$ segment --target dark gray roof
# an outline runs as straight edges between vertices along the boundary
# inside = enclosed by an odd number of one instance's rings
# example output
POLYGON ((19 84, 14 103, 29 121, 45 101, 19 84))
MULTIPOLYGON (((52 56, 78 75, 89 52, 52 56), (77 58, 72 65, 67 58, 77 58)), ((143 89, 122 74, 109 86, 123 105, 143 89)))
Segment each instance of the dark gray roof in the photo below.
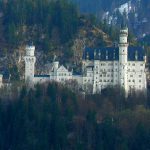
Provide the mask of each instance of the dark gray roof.
POLYGON ((34 75, 34 77, 50 77, 50 75, 34 75))
MULTIPOLYGON (((87 48, 89 47, 85 48, 83 55, 83 59, 86 60, 88 57, 88 60, 92 60, 96 59, 94 60, 108 61, 119 60, 119 48, 117 47, 111 47, 97 48, 93 49, 95 48, 87 48)), ((144 61, 145 51, 142 47, 133 47, 129 46, 128 49, 128 61, 144 61), (136 58, 135 56, 137 56, 137 60, 136 58)))
POLYGON ((0 74, 4 75, 3 76, 4 81, 6 79, 7 81, 10 77, 10 74, 8 69, 6 68, 1 68, 0 70, 0 74))

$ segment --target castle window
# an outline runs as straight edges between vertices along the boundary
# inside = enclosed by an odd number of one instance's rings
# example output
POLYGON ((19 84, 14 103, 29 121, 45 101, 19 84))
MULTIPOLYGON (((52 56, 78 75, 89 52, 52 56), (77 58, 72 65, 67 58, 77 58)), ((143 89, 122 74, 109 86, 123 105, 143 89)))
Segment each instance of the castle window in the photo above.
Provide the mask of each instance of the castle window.
POLYGON ((134 62, 132 65, 133 66, 135 66, 134 62))
POLYGON ((139 77, 142 77, 142 75, 139 75, 139 77))
POLYGON ((141 80, 138 81, 141 82, 141 80))
POLYGON ((142 66, 143 66, 143 64, 139 65, 142 66))
POLYGON ((135 80, 132 81, 135 82, 135 80))

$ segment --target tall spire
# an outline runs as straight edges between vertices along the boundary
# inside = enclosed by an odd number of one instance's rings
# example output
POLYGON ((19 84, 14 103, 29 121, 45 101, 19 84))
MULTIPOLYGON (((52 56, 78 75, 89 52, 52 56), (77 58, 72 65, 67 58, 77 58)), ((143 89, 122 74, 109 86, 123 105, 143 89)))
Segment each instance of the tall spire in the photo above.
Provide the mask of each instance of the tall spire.
POLYGON ((124 11, 122 20, 121 25, 121 29, 126 29, 127 27, 127 20, 128 16, 127 18, 127 13, 128 12, 124 11))

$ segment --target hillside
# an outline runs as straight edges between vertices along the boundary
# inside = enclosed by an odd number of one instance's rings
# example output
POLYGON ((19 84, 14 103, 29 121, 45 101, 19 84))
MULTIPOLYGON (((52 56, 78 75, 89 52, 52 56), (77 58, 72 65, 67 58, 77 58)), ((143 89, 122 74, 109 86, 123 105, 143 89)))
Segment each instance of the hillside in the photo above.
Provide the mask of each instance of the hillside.
POLYGON ((148 34, 150 34, 150 18, 149 14, 150 8, 150 1, 148 0, 105 0, 91 0, 93 1, 88 0, 85 2, 86 1, 75 0, 71 0, 80 6, 79 7, 81 12, 86 13, 90 13, 95 14, 98 18, 106 20, 108 24, 111 24, 120 25, 120 24, 124 18, 126 21, 128 24, 128 25, 133 32, 135 34, 139 37, 144 36, 148 34))
POLYGON ((93 47, 102 46, 108 46, 112 45, 114 39, 117 38, 116 29, 108 27, 104 24, 98 23, 94 17, 89 15, 83 15, 79 13, 77 7, 73 4, 66 0, 56 1, 38 0, 34 2, 30 0, 21 1, 21 0, 6 1, 2 0, 4 1, 0 1, 0 47, 1 51, 0 66, 0 71, 5 74, 11 74, 11 80, 18 80, 20 75, 21 80, 23 78, 24 70, 24 64, 23 57, 25 54, 25 45, 32 42, 36 45, 36 52, 37 60, 36 67, 38 73, 44 71, 46 66, 53 60, 54 54, 59 58, 61 63, 69 62, 73 64, 77 62, 80 63, 80 62, 75 60, 81 60, 82 54, 83 49, 85 45, 93 47))
POLYGON ((87 95, 84 99, 77 90, 75 94, 70 88, 67 88, 62 85, 54 83, 48 83, 48 85, 37 85, 33 91, 33 89, 29 90, 25 87, 23 87, 20 93, 17 93, 18 89, 15 85, 7 92, 7 90, 1 91, 0 100, 0 146, 1 150, 23 150, 51 150, 49 149, 57 150, 123 150, 148 150, 150 147, 150 137, 149 139, 150 131, 150 95, 146 98, 141 92, 137 95, 131 95, 125 100, 123 93, 118 89, 107 89, 100 94, 96 95, 87 95))

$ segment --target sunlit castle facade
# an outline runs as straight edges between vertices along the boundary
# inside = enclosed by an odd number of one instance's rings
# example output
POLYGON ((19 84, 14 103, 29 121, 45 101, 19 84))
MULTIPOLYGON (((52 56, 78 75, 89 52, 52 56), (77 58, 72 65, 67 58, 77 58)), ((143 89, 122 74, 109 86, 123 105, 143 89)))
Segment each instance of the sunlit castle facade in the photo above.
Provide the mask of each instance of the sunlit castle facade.
POLYGON ((31 84, 42 83, 53 80, 59 82, 63 83, 68 80, 76 80, 82 89, 86 91, 94 93, 101 92, 101 90, 109 86, 114 86, 112 87, 118 86, 122 87, 127 93, 132 90, 142 90, 140 91, 146 90, 147 86, 145 64, 146 66, 146 58, 145 53, 143 48, 139 47, 130 47, 128 43, 128 28, 124 28, 120 30, 119 43, 118 47, 108 47, 96 49, 86 48, 83 53, 82 67, 82 71, 81 75, 74 75, 72 70, 70 71, 62 65, 60 66, 58 61, 54 61, 52 69, 48 75, 35 75, 35 65, 36 59, 34 54, 35 50, 35 46, 31 45, 26 47, 25 66, 25 81, 31 84))
POLYGON ((36 75, 35 72, 35 66, 36 58, 34 54, 35 50, 35 46, 31 45, 26 47, 26 56, 24 57, 25 63, 25 80, 28 84, 33 85, 33 84, 42 83, 54 80, 54 81, 61 82, 65 82, 67 80, 72 80, 72 71, 67 70, 63 65, 60 66, 58 61, 54 61, 53 64, 52 68, 49 72, 49 74, 45 75, 36 75))
POLYGON ((4 75, 0 74, 0 89, 3 85, 3 76, 4 75))
POLYGON ((125 89, 126 93, 127 93, 133 90, 146 90, 147 86, 146 77, 146 72, 145 68, 146 62, 146 58, 145 53, 143 48, 139 47, 133 47, 129 46, 128 41, 128 28, 124 28, 120 30, 119 43, 118 47, 109 47, 96 49, 86 48, 84 52, 83 59, 83 82, 84 88, 90 87, 87 84, 92 85, 93 93, 99 92, 103 89, 109 86, 119 86, 125 89))

